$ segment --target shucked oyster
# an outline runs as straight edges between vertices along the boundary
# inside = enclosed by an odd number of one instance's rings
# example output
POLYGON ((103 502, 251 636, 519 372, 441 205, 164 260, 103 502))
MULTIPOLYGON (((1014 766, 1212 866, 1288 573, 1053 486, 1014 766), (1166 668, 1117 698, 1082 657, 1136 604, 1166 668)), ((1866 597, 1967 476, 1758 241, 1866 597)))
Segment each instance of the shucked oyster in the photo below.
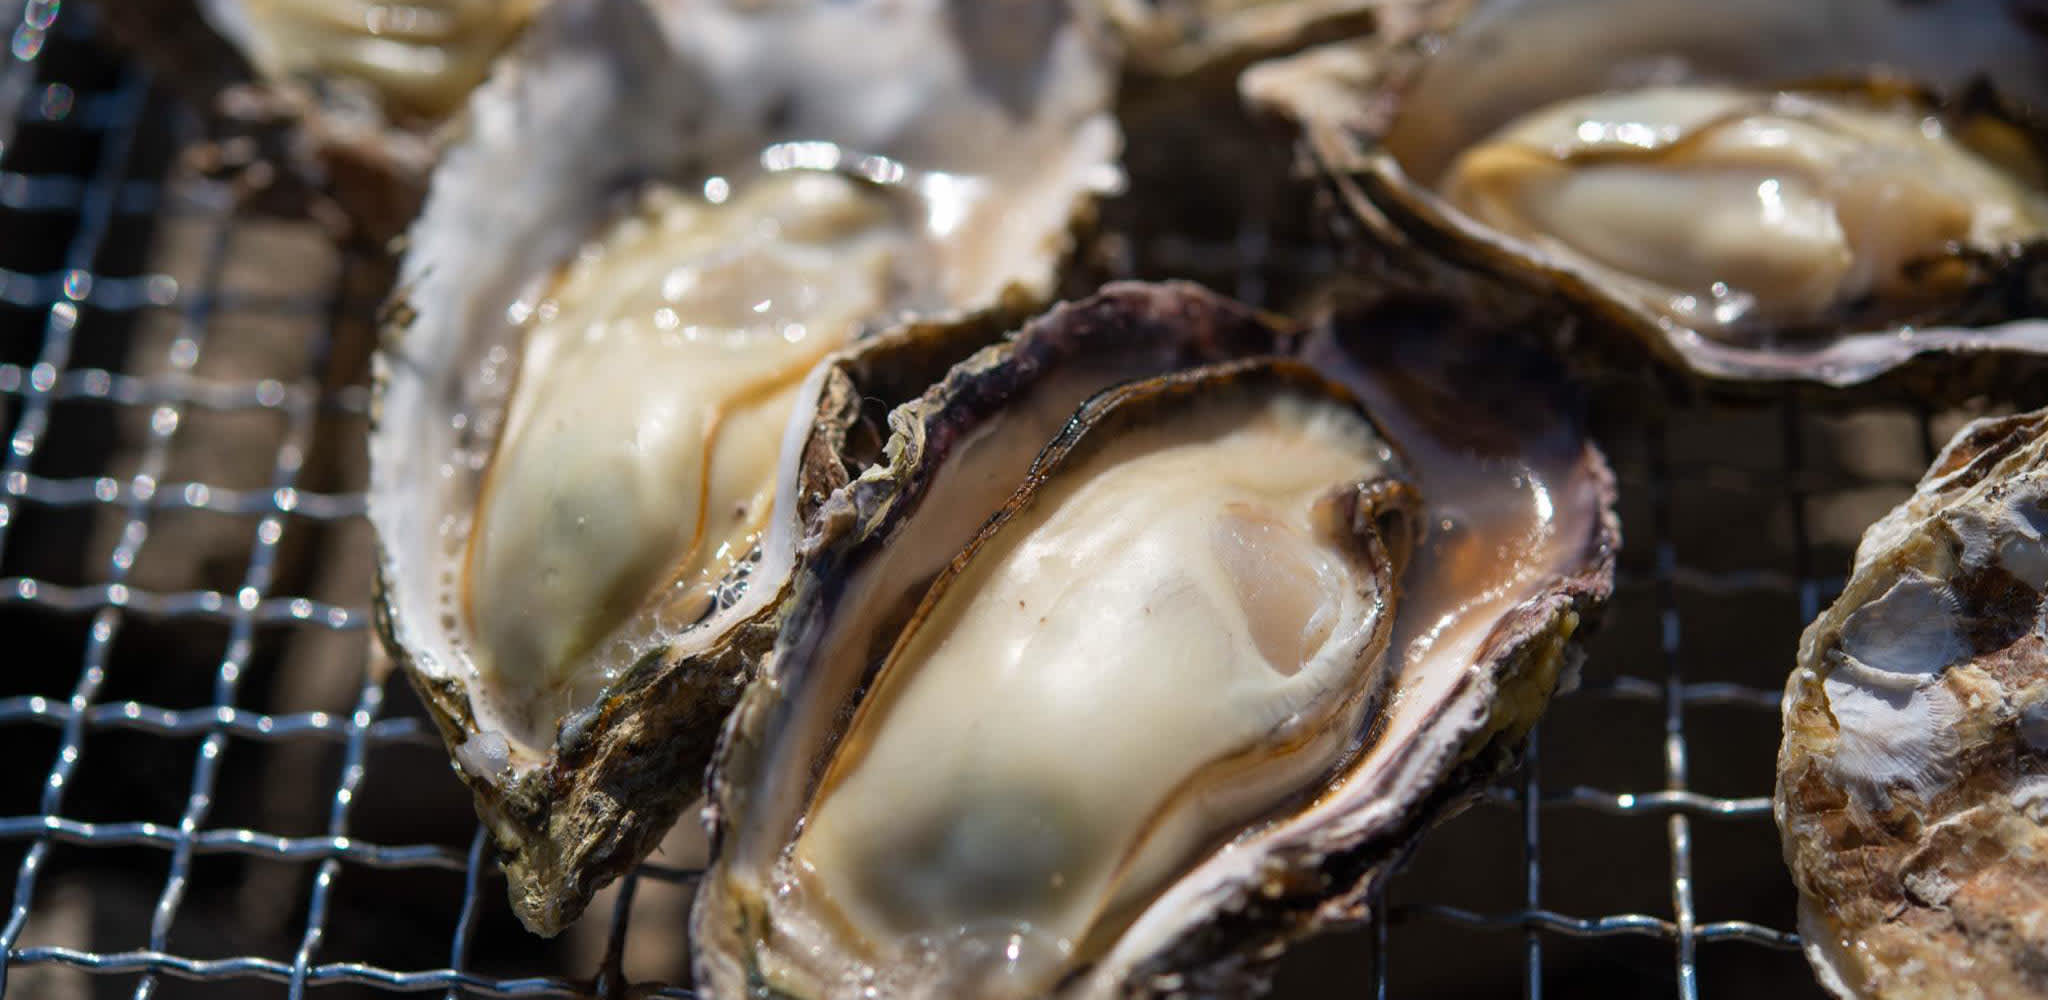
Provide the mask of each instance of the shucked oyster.
POLYGON ((1420 827, 1503 762, 1557 685, 1572 634, 1609 591, 1616 531, 1605 464, 1528 379, 1527 359, 1484 358, 1437 326, 1351 318, 1301 338, 1193 286, 1120 285, 1050 313, 959 365, 924 397, 895 411, 885 460, 825 503, 776 649, 728 725, 712 775, 717 861, 701 885, 692 922, 699 987, 714 996, 1077 996, 1244 993, 1288 943, 1329 923, 1354 918, 1420 827))
POLYGON ((1303 121, 1308 146, 1373 239, 1384 246, 1417 247, 1548 296, 1563 295, 1609 330, 1625 333, 1660 357, 1704 377, 1859 383, 1921 355, 2001 348, 2048 353, 2048 136, 2030 110, 2048 107, 2048 39, 2024 23, 2018 6, 1994 0, 1918 4, 1888 0, 1826 0, 1812 3, 1597 0, 1423 1, 1370 37, 1253 69, 1242 84, 1248 100, 1303 121))
POLYGON ((247 133, 268 145, 257 154, 276 158, 297 175, 283 180, 309 182, 337 199, 358 235, 374 240, 394 235, 414 217, 434 158, 435 132, 459 110, 546 0, 133 0, 107 6, 116 34, 160 65, 235 133, 247 133))
POLYGON ((362 90, 358 100, 395 121, 442 119, 454 112, 487 74, 491 63, 547 0, 412 0, 400 3, 371 3, 360 0, 200 0, 205 17, 243 50, 266 80, 306 79, 322 90, 362 90))
POLYGON ((1233 72, 1251 60, 1283 54, 1314 44, 1351 36, 1373 28, 1384 0, 1099 0, 1126 42, 1128 61, 1138 70, 1165 77, 1187 77, 1215 68, 1233 72))
POLYGON ((2048 410, 2020 416, 1981 420, 1964 428, 1945 448, 1911 497, 1864 534, 1845 593, 1806 630, 1784 701, 1784 734, 1774 806, 1786 856, 1801 893, 1800 931, 1822 984, 1842 997, 2033 997, 2048 993, 2048 637, 2043 625, 2048 585, 2048 410))
POLYGON ((864 406, 887 410, 1006 327, 1005 315, 1048 300, 1094 198, 1116 184, 1117 129, 1107 114, 1114 68, 1096 32, 1058 0, 1009 3, 1000 21, 940 0, 753 3, 672 0, 654 11, 635 0, 558 0, 536 22, 522 51, 476 97, 465 142, 448 153, 405 257, 382 365, 369 511, 381 538, 386 633, 427 697, 502 849, 521 919, 545 933, 572 919, 591 890, 637 860, 696 793, 717 725, 771 634, 807 509, 871 456, 878 434, 859 432, 864 406), (861 372, 864 397, 844 393, 847 372, 861 372))

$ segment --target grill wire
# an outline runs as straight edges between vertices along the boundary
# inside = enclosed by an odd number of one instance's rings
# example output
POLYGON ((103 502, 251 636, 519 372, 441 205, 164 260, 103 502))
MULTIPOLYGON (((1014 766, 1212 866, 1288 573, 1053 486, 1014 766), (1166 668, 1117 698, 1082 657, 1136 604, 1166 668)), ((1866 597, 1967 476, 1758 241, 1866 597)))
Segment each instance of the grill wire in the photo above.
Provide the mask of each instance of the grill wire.
MULTIPOLYGON (((227 190, 174 166, 197 124, 140 70, 98 50, 90 7, 31 0, 0 8, 11 46, 0 60, 0 412, 9 443, 0 471, 0 773, 0 867, 11 879, 0 992, 11 996, 300 995, 321 995, 687 996, 680 921, 695 869, 662 856, 604 895, 566 945, 527 937, 505 912, 502 875, 405 683, 371 668, 360 436, 367 411, 359 324, 385 264, 343 254, 306 295, 242 288, 231 278, 275 227, 238 212, 227 190), (241 535, 240 556, 204 568, 229 585, 153 587, 137 571, 157 549, 159 577, 202 523, 241 535), (296 372, 216 375, 203 363, 262 337, 294 345, 296 372), (189 478, 190 456, 267 453, 267 477, 189 478), (165 330, 160 356, 121 355, 149 323, 165 330), (223 420, 270 420, 263 448, 223 420), (294 819, 278 810, 280 789, 314 804, 294 819), (116 457, 107 428, 133 427, 116 457)), ((1801 628, 1838 592, 1857 533, 1905 493, 1955 416, 1913 412, 1811 413, 1791 396, 1741 408, 1679 406, 1660 419, 1607 413, 1596 397, 1594 426, 1621 478, 1626 541, 1616 598, 1583 673, 1530 742, 1525 766, 1425 839, 1374 925, 1315 940, 1291 955, 1278 974, 1281 996, 1728 995, 1816 993, 1791 931, 1793 898, 1769 815, 1779 691, 1801 628)), ((1275 270, 1328 262, 1275 239, 1255 207, 1218 243, 1162 241, 1135 270, 1195 274, 1252 302, 1272 302, 1275 270)))

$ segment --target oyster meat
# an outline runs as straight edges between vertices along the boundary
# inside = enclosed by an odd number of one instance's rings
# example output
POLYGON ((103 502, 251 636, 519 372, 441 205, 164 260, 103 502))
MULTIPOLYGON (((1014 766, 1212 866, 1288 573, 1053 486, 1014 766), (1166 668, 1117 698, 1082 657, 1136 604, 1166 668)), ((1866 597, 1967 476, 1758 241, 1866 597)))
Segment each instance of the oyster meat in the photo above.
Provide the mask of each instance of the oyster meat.
POLYGON ((359 104, 381 110, 393 121, 446 119, 486 76, 495 57, 509 45, 545 0, 408 0, 398 3, 357 0, 200 0, 204 17, 242 50, 265 79, 279 82, 303 78, 326 90, 360 89, 359 104))
POLYGON ((636 861, 696 793, 716 729, 771 635, 808 509, 876 454, 874 419, 1053 294, 1097 198, 1117 186, 1118 131, 1108 113, 1115 63, 1098 30, 1058 0, 1012 3, 1002 25, 939 0, 757 3, 557 0, 537 20, 519 54, 476 96, 465 141, 448 152, 409 244, 381 364, 370 508, 381 539, 384 630, 428 699, 507 859, 516 908, 531 928, 550 933, 576 914, 590 891, 636 861), (861 373, 865 397, 845 393, 849 372, 861 373))
POLYGON ((1941 452, 1913 495, 1864 534, 1845 592, 1806 630, 1786 692, 1774 811, 1801 899, 1799 925, 1806 951, 1823 985, 1842 998, 2027 997, 2048 993, 2048 635, 2042 622, 2048 591, 2048 410, 1968 424, 1941 452))
POLYGON ((348 235, 377 243, 399 233, 417 211, 435 155, 437 131, 453 118, 547 0, 135 0, 108 6, 115 35, 160 66, 217 120, 216 166, 222 169, 256 168, 243 179, 270 187, 263 195, 296 200, 310 188, 336 200, 348 235), (256 141, 254 148, 238 148, 233 139, 256 141), (279 165, 291 173, 282 179, 271 172, 279 165))
POLYGON ((1302 121, 1308 146, 1366 230, 1381 247, 1420 248, 1492 280, 1568 300, 1584 317, 1694 374, 1724 380, 1866 382, 1914 359, 1992 350, 2047 352, 2048 134, 2035 114, 2048 92, 2048 42, 2024 28, 2013 5, 1977 0, 1921 5, 1865 0, 1794 4, 1592 0, 1421 4, 1395 29, 1252 69, 1241 88, 1251 103, 1302 121))
POLYGON ((1361 33, 1374 27, 1385 0, 1099 0, 1125 41, 1133 69, 1160 77, 1185 78, 1215 71, 1233 73, 1250 61, 1361 33))
POLYGON ((1903 318, 1961 291, 1967 270, 1925 267, 1952 244, 1995 249, 2048 236, 2048 194, 1968 151, 1942 122, 1908 100, 1875 106, 1814 94, 1674 86, 1568 100, 1531 113, 1460 154, 1444 176, 1443 195, 1472 218, 1573 263, 1670 319, 1717 340, 1733 340, 1761 326, 1790 334, 1871 302, 1903 318))
POLYGON ((1605 465, 1559 414, 1540 412, 1499 440, 1443 434, 1429 394, 1453 350, 1437 339, 1406 373, 1368 372, 1349 319, 1304 337, 1190 285, 1113 285, 1091 299, 1060 307, 958 365, 934 389, 891 414, 886 459, 825 502, 776 648, 728 724, 712 774, 716 862, 701 885, 692 922, 698 985, 714 996, 1088 996, 1244 992, 1292 939, 1363 912, 1368 896, 1423 825, 1505 761, 1559 680, 1572 634, 1609 591, 1615 530, 1605 465))

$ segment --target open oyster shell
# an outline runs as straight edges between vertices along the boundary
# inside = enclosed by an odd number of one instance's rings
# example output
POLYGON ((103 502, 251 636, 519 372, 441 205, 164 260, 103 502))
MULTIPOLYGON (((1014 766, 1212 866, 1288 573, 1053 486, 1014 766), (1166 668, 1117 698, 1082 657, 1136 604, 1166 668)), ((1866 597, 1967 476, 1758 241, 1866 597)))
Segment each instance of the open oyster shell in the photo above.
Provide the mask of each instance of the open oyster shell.
POLYGON ((880 432, 862 432, 863 406, 883 413, 1052 296, 1097 198, 1117 184, 1118 130, 1107 112, 1116 66, 1098 31, 1059 0, 1009 3, 1001 20, 939 0, 909 2, 555 0, 474 101, 410 237, 379 363, 369 513, 380 537, 380 628, 433 711, 506 861, 515 909, 531 929, 550 934, 577 915, 591 891, 638 860, 697 792, 717 727, 771 636, 808 508, 876 454, 880 432), (863 396, 844 393, 857 372, 863 396))
POLYGON ((1252 68, 1241 82, 1247 101, 1300 122, 1308 149, 1385 263, 1401 266, 1430 255, 1544 299, 1563 299, 1625 356, 1647 354, 1690 374, 1727 383, 1802 381, 1837 387, 1867 382, 1910 362, 1951 370, 1988 351, 2048 353, 2048 135, 2038 115, 2048 102, 2048 37, 2004 0, 1772 2, 1768 0, 1423 0, 1390 6, 1375 34, 1252 68))
POLYGON ((808 557, 776 647, 729 722, 713 767, 711 816, 719 850, 692 915, 698 986, 713 996, 1230 995, 1250 991, 1290 941, 1355 918, 1422 828, 1507 761, 1572 662, 1570 638, 1609 593, 1617 535, 1611 475, 1530 358, 1475 351, 1430 309, 1352 307, 1304 336, 1191 285, 1123 285, 1047 313, 893 413, 885 460, 825 502, 804 544, 808 557), (1152 467, 1251 433, 1279 418, 1277 438, 1202 471, 1152 467), (1230 506, 1200 528, 1180 521, 1247 483, 1291 499, 1230 506), (1190 581, 1155 608, 1142 574, 1190 581), (1238 780, 1203 793, 1222 753, 1238 780), (1137 521, 1111 518, 1109 497, 1147 512, 1137 521), (1099 570, 1086 563, 1096 543, 1123 554, 1099 570), (1344 483, 1313 515, 1300 499, 1344 483), (1175 684, 1213 666, 1234 680, 1175 684), (1269 550, 1231 568, 1238 545, 1269 550), (1152 533, 1209 543, 1150 545, 1152 533), (1255 734, 1297 741, 1283 752, 1255 734), (1340 540, 1312 557, 1309 539, 1340 540))
POLYGON ((1806 631, 1786 693, 1774 810, 1801 899, 1799 929, 1821 983, 1839 997, 2024 997, 2048 993, 2048 646, 2042 618, 2048 603, 2048 411, 1974 421, 1952 439, 1909 498, 1864 534, 1846 590, 1806 631))
POLYGON ((253 197, 299 204, 314 191, 332 199, 345 216, 335 222, 347 235, 375 242, 397 235, 416 214, 435 155, 438 130, 459 113, 467 99, 547 0, 407 0, 391 3, 356 0, 133 0, 104 7, 116 36, 146 57, 212 115, 216 139, 207 166, 240 172, 253 197))

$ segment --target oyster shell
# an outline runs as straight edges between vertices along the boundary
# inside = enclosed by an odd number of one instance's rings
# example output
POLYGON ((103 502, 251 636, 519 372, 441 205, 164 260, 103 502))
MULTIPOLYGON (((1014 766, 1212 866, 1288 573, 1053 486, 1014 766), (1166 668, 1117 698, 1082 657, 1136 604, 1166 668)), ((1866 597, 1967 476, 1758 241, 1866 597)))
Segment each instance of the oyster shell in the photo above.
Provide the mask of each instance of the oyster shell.
POLYGON ((810 554, 775 649, 729 722, 713 767, 711 816, 719 850, 692 915, 698 986, 715 996, 1232 994, 1250 990, 1288 943, 1330 923, 1354 918, 1421 828, 1509 758, 1569 664, 1569 638, 1609 592, 1617 531, 1605 463, 1530 378, 1529 358, 1484 357, 1422 312, 1347 313, 1306 336, 1272 327, 1246 309, 1190 285, 1113 285, 1091 299, 1058 308, 959 365, 922 398, 895 411, 885 461, 827 500, 805 545, 810 554), (1349 384, 1340 390, 1302 366, 1304 358, 1349 384))
POLYGON ((2031 115, 2048 105, 2048 41, 2024 24, 2018 6, 1990 0, 1927 4, 1848 0, 1809 3, 1583 0, 1468 2, 1413 3, 1375 35, 1251 69, 1241 85, 1248 102, 1302 122, 1306 144, 1370 239, 1398 265, 1417 248, 1540 297, 1562 297, 1603 331, 1691 374, 1719 380, 1809 381, 1838 386, 1867 382, 1912 360, 1996 350, 2048 353, 2048 131, 2031 115))
POLYGON ((2048 756, 2048 645, 2041 616, 2048 601, 2048 411, 1972 422, 1948 444, 1910 497, 1864 534, 1846 590, 1805 632, 1786 692, 1774 811, 1801 899, 1799 925, 1807 954, 1825 987, 1841 997, 2038 996, 2048 989, 2048 756))
POLYGON ((315 191, 334 199, 346 216, 337 222, 351 236, 377 242, 398 234, 416 214, 435 155, 437 133, 456 113, 547 0, 159 0, 135 0, 107 7, 115 34, 162 69, 212 115, 219 140, 210 159, 216 169, 240 171, 252 194, 294 205, 315 191))
POLYGON ((753 3, 556 0, 472 105, 466 138, 446 155, 404 260, 380 363, 369 514, 379 533, 382 631, 427 699, 507 861, 515 907, 531 929, 548 934, 576 915, 592 890, 639 859, 697 791, 717 726, 771 635, 807 509, 873 455, 880 433, 860 431, 864 405, 883 413, 1052 294, 1096 199, 1117 184, 1112 57, 1095 28, 1058 0, 1012 2, 1000 24, 941 0, 753 3), (842 393, 849 372, 860 372, 865 398, 842 393))

